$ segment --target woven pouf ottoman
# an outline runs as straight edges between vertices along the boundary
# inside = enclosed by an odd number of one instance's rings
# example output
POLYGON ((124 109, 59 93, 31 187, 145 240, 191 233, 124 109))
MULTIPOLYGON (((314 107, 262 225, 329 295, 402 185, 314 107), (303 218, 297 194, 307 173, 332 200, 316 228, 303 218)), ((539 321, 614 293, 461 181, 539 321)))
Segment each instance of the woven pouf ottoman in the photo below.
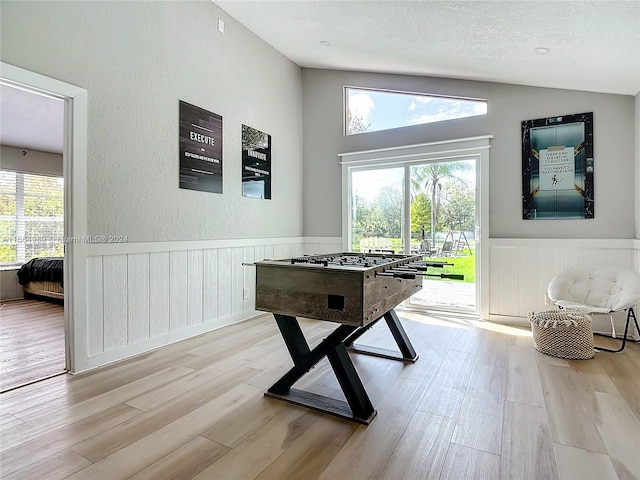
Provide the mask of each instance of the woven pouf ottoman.
POLYGON ((595 354, 591 319, 586 313, 571 309, 531 312, 528 316, 533 334, 534 346, 540 353, 556 357, 568 359, 591 359, 595 354))

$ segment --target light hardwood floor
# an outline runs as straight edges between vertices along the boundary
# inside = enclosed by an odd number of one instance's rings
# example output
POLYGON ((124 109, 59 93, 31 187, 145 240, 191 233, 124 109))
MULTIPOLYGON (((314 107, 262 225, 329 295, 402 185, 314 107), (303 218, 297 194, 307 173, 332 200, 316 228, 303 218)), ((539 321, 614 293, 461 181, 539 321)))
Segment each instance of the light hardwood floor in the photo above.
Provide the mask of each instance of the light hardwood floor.
MULTIPOLYGON (((262 396, 265 390, 292 365, 271 315, 267 315, 159 349, 147 354, 83 375, 58 377, 0 395, 1 477, 11 479, 304 479, 351 480, 375 478, 388 479, 640 479, 640 345, 632 344, 621 354, 598 353, 592 361, 567 361, 535 352, 529 330, 452 317, 420 315, 398 312, 420 358, 414 365, 356 354, 351 356, 379 413, 368 428, 262 396)), ((299 382, 298 387, 327 395, 342 396, 331 370, 324 361, 299 382)), ((303 329, 312 345, 320 341, 334 325, 326 322, 303 321, 303 329)), ((392 348, 392 337, 381 323, 363 337, 362 342, 392 348)))
POLYGON ((2 303, 0 313, 0 392, 65 371, 64 307, 60 304, 36 300, 16 300, 2 303))

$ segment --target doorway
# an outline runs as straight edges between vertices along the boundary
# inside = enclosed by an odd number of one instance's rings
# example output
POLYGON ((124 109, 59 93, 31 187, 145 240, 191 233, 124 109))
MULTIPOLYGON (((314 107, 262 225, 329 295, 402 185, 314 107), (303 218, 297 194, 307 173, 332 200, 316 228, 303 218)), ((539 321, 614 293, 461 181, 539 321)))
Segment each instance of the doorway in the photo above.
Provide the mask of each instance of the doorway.
POLYGON ((75 318, 81 319, 86 317, 86 247, 75 240, 87 237, 87 184, 87 91, 76 86, 1 62, 0 67, 0 81, 2 85, 60 100, 64 103, 62 167, 64 182, 64 260, 63 265, 64 287, 64 349, 66 370, 73 373, 85 369, 87 361, 86 342, 87 334, 86 329, 74 322, 75 318))
POLYGON ((64 212, 63 146, 64 140, 64 100, 43 93, 2 83, 0 87, 2 107, 0 135, 3 162, 0 172, 0 264, 3 283, 16 287, 2 292, 2 320, 0 340, 2 371, 0 391, 5 391, 66 372, 63 294, 64 212))
POLYGON ((433 264, 423 281, 424 289, 404 303, 406 307, 422 310, 445 310, 488 317, 488 267, 488 252, 482 248, 488 237, 488 182, 489 136, 458 140, 341 154, 343 175, 343 247, 349 250, 365 252, 374 250, 416 254, 433 264))
POLYGON ((468 313, 477 313, 476 282, 476 251, 475 234, 477 225, 476 206, 476 160, 472 158, 467 160, 453 160, 412 165, 408 167, 410 172, 411 198, 410 210, 411 230, 411 243, 409 253, 421 255, 424 260, 432 264, 423 280, 423 289, 408 299, 406 305, 420 309, 453 310, 468 313))
POLYGON ((417 254, 431 265, 423 280, 423 289, 408 300, 406 305, 417 309, 461 310, 467 313, 476 313, 476 254, 475 233, 477 224, 476 213, 476 183, 475 158, 407 164, 401 167, 373 166, 351 170, 351 251, 417 254))

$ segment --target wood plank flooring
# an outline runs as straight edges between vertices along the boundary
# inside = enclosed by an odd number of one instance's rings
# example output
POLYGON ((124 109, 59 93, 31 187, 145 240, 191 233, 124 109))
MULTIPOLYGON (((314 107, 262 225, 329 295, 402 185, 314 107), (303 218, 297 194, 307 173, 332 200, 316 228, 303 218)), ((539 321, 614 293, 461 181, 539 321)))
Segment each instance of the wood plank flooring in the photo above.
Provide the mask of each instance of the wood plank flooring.
POLYGON ((65 371, 64 307, 59 304, 36 300, 17 300, 3 303, 0 312, 0 392, 8 389, 54 375, 65 371))
MULTIPOLYGON (((530 330, 447 316, 429 316, 398 312, 420 357, 414 365, 352 353, 352 358, 379 414, 368 428, 262 396, 266 389, 293 364, 270 314, 193 338, 87 374, 56 377, 0 395, 0 477, 10 479, 217 479, 227 480, 306 479, 348 480, 369 479, 492 479, 537 480, 640 479, 640 345, 630 344, 622 354, 597 353, 594 360, 570 361, 542 355, 533 349, 530 330)), ((324 394, 342 396, 338 385, 325 360, 300 381, 297 387, 324 394)), ((336 325, 325 322, 303 320, 302 327, 311 344, 319 343, 336 325)), ((361 338, 361 342, 387 348, 394 342, 382 322, 361 338)))

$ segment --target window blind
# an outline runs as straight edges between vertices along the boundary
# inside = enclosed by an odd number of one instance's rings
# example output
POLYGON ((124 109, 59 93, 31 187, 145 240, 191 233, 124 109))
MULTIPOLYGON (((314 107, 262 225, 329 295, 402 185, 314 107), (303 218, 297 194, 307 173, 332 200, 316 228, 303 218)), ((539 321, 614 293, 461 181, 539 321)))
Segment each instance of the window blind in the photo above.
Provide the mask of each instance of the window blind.
POLYGON ((0 170, 0 266, 19 265, 35 257, 60 257, 64 255, 64 181, 62 177, 47 176, 0 170))

